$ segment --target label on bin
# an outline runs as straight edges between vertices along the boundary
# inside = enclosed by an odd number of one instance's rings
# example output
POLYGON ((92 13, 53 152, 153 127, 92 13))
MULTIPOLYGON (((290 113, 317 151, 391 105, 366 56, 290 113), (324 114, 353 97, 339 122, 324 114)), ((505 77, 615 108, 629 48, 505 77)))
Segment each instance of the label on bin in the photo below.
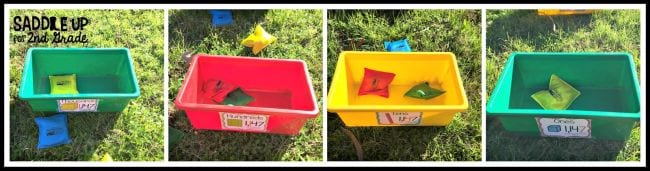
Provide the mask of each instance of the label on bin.
POLYGON ((378 124, 383 125, 420 125, 422 118, 422 112, 377 112, 378 124))
POLYGON ((237 113, 220 112, 222 128, 225 129, 237 130, 258 131, 267 131, 268 119, 269 116, 267 115, 245 114, 237 113))
POLYGON ((95 112, 97 111, 98 103, 99 99, 73 99, 71 100, 57 100, 58 112, 95 112))
POLYGON ((591 119, 582 119, 560 118, 547 118, 535 117, 540 131, 541 136, 546 137, 552 137, 575 138, 591 138, 591 119))

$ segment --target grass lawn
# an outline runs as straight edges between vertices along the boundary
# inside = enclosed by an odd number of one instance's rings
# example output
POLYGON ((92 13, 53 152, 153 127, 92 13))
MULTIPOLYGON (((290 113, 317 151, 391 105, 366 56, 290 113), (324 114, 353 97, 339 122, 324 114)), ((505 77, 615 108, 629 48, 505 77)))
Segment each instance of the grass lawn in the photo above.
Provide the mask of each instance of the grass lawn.
POLYGON ((184 112, 176 109, 173 103, 184 78, 188 65, 179 57, 183 52, 192 49, 202 53, 218 55, 253 56, 271 58, 300 59, 306 62, 317 98, 319 107, 321 106, 322 82, 322 10, 233 10, 233 25, 212 28, 211 23, 212 18, 208 10, 169 10, 169 32, 170 38, 169 45, 169 125, 186 133, 184 138, 172 147, 169 152, 170 160, 268 160, 303 161, 322 161, 322 115, 308 121, 305 126, 297 136, 219 131, 210 131, 194 130, 184 112), (257 55, 253 55, 250 48, 244 46, 239 43, 250 34, 259 22, 268 33, 277 37, 277 41, 271 44, 257 55))
MULTIPOLYGON (((364 160, 400 160, 404 161, 421 160, 450 161, 481 161, 481 155, 481 57, 481 10, 336 10, 330 10, 328 14, 328 86, 335 70, 335 65, 340 52, 349 50, 364 51, 384 51, 383 42, 387 40, 394 40, 407 37, 413 52, 452 52, 456 55, 461 72, 463 83, 469 102, 469 108, 467 112, 459 113, 447 127, 362 127, 348 128, 357 138, 362 146, 364 160)), ((358 160, 352 140, 346 136, 342 130, 345 126, 335 113, 328 113, 328 160, 358 160)))
MULTIPOLYGON (((627 52, 633 55, 637 70, 639 72, 640 34, 640 26, 639 22, 640 14, 639 10, 604 10, 596 11, 593 15, 553 16, 556 26, 556 31, 553 31, 551 20, 547 17, 538 16, 535 10, 487 10, 487 62, 486 70, 488 99, 505 63, 511 52, 517 51, 554 52, 573 52, 577 51, 598 52, 627 52)), ((505 132, 496 118, 487 117, 487 160, 629 160, 636 161, 640 160, 639 125, 635 127, 629 140, 625 142, 600 140, 544 138, 519 136, 505 132)))
MULTIPOLYGON (((80 16, 86 17, 91 21, 82 32, 88 36, 89 43, 55 44, 49 43, 15 43, 11 40, 10 51, 10 156, 12 161, 53 160, 65 160, 90 161, 99 160, 106 152, 116 161, 160 161, 164 159, 164 106, 163 99, 164 21, 164 10, 10 10, 11 16, 65 16, 70 18, 80 16), (131 101, 124 111, 116 113, 69 113, 68 118, 68 127, 72 144, 41 150, 36 149, 38 141, 38 129, 33 118, 40 116, 48 116, 56 112, 33 112, 27 102, 18 99, 18 91, 22 74, 25 54, 29 47, 124 47, 129 48, 133 61, 141 92, 140 97, 131 101)), ((15 33, 12 28, 10 35, 26 35, 28 31, 15 33)), ((50 40, 53 33, 48 31, 50 40)), ((37 31, 42 35, 45 31, 37 31)), ((61 32, 66 35, 71 32, 61 32)))

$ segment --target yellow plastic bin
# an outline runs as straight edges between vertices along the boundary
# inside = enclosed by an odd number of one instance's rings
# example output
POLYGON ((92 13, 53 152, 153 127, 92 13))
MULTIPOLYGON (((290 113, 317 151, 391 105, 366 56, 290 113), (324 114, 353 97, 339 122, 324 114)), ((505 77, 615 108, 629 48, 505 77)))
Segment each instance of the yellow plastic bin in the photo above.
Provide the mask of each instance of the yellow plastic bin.
POLYGON ((537 11, 539 16, 545 16, 564 15, 570 15, 587 14, 591 14, 596 10, 578 9, 538 9, 537 11))
POLYGON ((340 53, 328 96, 328 111, 337 113, 346 126, 445 126, 449 124, 457 112, 465 112, 468 107, 468 101, 462 83, 455 55, 447 52, 367 52, 348 51, 340 53), (374 95, 357 96, 364 74, 364 68, 395 73, 395 77, 389 87, 390 97, 386 98, 374 95), (441 88, 446 92, 442 95, 429 100, 424 100, 404 97, 405 93, 413 86, 424 81, 429 82, 432 87, 441 88))

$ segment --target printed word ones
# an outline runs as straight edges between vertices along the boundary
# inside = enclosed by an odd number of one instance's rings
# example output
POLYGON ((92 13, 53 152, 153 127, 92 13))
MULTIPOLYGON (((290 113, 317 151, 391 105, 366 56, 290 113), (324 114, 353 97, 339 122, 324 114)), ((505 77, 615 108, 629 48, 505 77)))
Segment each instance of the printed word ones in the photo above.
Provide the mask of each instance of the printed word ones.
POLYGON ((554 119, 554 123, 558 123, 569 124, 575 124, 575 121, 571 120, 556 119, 554 119))

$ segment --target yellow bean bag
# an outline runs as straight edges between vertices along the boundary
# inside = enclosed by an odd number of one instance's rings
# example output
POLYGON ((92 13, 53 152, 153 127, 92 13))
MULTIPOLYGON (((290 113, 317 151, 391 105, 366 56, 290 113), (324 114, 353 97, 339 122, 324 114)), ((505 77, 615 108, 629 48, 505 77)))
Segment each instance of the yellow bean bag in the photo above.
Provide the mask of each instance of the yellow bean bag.
POLYGON ((277 38, 273 36, 268 33, 259 25, 257 25, 254 31, 254 32, 241 42, 244 46, 251 47, 254 54, 258 54, 259 52, 270 44, 274 42, 277 38))
POLYGON ((72 74, 70 75, 63 75, 49 76, 50 83, 51 89, 51 94, 79 94, 76 83, 76 74, 72 74))

